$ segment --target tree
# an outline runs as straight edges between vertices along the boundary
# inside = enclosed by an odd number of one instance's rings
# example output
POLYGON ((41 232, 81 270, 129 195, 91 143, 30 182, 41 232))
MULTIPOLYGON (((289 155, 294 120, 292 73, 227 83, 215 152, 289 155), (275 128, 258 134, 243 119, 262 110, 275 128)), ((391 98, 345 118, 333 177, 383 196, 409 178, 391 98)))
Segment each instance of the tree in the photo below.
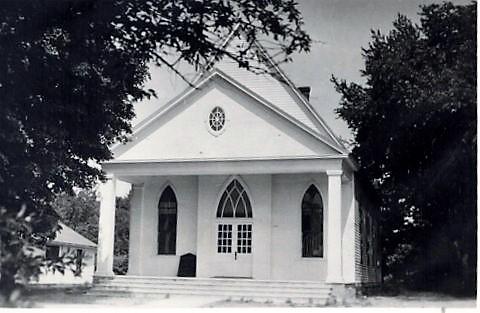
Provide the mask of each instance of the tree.
MULTIPOLYGON (((98 225, 100 204, 97 200, 97 195, 95 190, 82 190, 73 195, 63 193, 57 196, 52 205, 53 208, 58 215, 60 220, 83 236, 96 243, 98 238, 98 225)), ((129 193, 126 197, 116 197, 115 231, 114 244, 114 267, 113 269, 116 274, 125 274, 127 270, 128 266, 129 234, 129 225, 130 201, 132 193, 129 193)))
MULTIPOLYGON (((71 194, 74 187, 87 189, 104 176, 100 169, 90 165, 110 159, 112 155, 108 147, 115 141, 126 141, 131 130, 130 122, 134 115, 132 103, 155 94, 154 90, 144 90, 144 83, 149 78, 148 65, 152 63, 174 69, 179 62, 185 62, 203 70, 211 60, 226 56, 233 58, 241 66, 249 68, 250 52, 254 40, 265 38, 276 44, 278 61, 288 61, 292 52, 309 50, 310 39, 303 29, 301 16, 293 0, 261 0, 253 2, 248 0, 180 0, 176 1, 110 0, 103 1, 89 0, 29 1, 5 0, 0 7, 0 96, 2 102, 0 109, 0 206, 13 221, 22 207, 26 207, 25 216, 30 216, 32 232, 38 240, 31 244, 41 244, 54 235, 58 217, 49 205, 61 191, 71 194), (246 39, 247 45, 233 52, 226 52, 220 44, 238 26, 246 39)), ((9 298, 16 275, 21 272, 17 260, 22 257, 22 244, 17 244, 18 237, 27 236, 23 233, 13 235, 7 225, 0 229, 1 245, 1 261, 0 292, 9 298), (18 256, 14 258, 5 258, 6 254, 18 256)))
POLYGON ((131 192, 125 197, 117 197, 116 200, 115 225, 114 250, 114 262, 113 269, 114 273, 119 274, 126 274, 128 269, 129 243, 129 232, 130 210, 130 201, 133 193, 131 192))
POLYGON ((341 105, 337 112, 354 132, 355 142, 352 154, 359 166, 359 176, 375 188, 380 197, 383 223, 384 270, 388 277, 411 288, 475 294, 476 280, 476 2, 469 5, 456 5, 446 3, 421 6, 421 21, 418 26, 400 14, 388 35, 372 30, 372 41, 364 51, 365 69, 361 72, 367 83, 362 85, 332 78, 337 90, 342 96, 341 105))
POLYGON ((71 195, 66 193, 62 193, 57 196, 53 202, 52 205, 53 210, 59 215, 59 220, 61 221, 80 234, 93 242, 97 243, 98 233, 99 207, 100 207, 95 190, 80 190, 77 194, 71 195))

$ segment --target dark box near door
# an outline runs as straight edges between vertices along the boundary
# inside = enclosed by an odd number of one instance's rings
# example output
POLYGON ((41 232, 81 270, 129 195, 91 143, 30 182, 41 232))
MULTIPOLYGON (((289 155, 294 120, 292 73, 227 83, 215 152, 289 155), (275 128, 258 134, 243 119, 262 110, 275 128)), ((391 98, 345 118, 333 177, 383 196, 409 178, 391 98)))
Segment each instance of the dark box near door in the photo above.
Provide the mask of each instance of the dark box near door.
POLYGON ((196 275, 196 257, 194 254, 188 253, 189 254, 182 255, 180 258, 179 266, 177 276, 180 277, 195 277, 196 275))

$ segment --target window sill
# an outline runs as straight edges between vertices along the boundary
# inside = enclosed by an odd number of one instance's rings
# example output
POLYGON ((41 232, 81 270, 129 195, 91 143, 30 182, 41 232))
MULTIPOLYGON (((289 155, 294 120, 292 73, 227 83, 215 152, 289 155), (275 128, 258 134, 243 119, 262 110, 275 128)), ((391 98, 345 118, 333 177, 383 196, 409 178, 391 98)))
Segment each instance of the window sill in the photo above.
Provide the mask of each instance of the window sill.
POLYGON ((324 257, 300 257, 300 260, 303 261, 312 262, 317 261, 321 262, 326 261, 326 258, 324 257))

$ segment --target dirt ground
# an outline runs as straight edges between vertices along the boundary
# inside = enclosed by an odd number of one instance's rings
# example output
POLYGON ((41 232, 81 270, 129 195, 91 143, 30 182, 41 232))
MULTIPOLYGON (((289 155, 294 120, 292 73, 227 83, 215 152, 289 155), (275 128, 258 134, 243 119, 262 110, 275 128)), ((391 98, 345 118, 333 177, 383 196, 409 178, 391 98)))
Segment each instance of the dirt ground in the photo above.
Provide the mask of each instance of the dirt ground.
POLYGON ((459 298, 436 293, 410 293, 412 294, 393 296, 377 296, 359 297, 357 300, 361 306, 382 307, 409 307, 432 308, 436 307, 451 308, 476 308, 476 302, 475 298, 459 298))
MULTIPOLYGON (((226 307, 302 307, 306 305, 264 303, 245 301, 233 301, 220 297, 190 296, 176 296, 153 298, 131 297, 98 297, 86 294, 84 289, 48 289, 31 291, 24 297, 21 306, 25 307, 48 308, 55 308, 106 307, 149 307, 192 308, 205 307, 209 308, 226 307)), ((359 297, 350 300, 345 303, 340 303, 333 306, 338 307, 383 307, 406 308, 476 308, 476 300, 472 298, 457 298, 440 294, 430 293, 416 293, 394 296, 370 296, 359 297)))
MULTIPOLYGON (((392 296, 364 296, 351 299, 345 303, 340 303, 330 306, 335 307, 349 307, 354 308, 359 307, 368 307, 385 308, 389 307, 394 308, 477 308, 476 301, 474 298, 457 298, 440 294, 428 293, 420 293, 415 294, 392 296)), ((275 304, 249 302, 227 301, 220 301, 208 307, 270 307, 274 306, 291 307, 297 307, 296 305, 290 304, 279 305, 275 304)), ((304 305, 299 305, 303 307, 304 305)))

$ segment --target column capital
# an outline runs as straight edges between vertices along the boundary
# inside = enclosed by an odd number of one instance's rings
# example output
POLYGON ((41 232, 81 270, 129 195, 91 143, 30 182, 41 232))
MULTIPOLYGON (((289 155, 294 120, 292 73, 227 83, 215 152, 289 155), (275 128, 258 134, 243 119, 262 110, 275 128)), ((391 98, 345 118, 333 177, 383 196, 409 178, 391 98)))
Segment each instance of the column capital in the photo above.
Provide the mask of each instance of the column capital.
POLYGON ((132 188, 135 189, 142 189, 144 187, 144 183, 138 183, 136 184, 132 184, 132 188))
POLYGON ((115 179, 115 175, 112 173, 105 173, 105 176, 107 181, 112 180, 114 180, 115 179))
POLYGON ((341 176, 343 173, 343 171, 341 170, 327 170, 326 173, 328 176, 341 176))

